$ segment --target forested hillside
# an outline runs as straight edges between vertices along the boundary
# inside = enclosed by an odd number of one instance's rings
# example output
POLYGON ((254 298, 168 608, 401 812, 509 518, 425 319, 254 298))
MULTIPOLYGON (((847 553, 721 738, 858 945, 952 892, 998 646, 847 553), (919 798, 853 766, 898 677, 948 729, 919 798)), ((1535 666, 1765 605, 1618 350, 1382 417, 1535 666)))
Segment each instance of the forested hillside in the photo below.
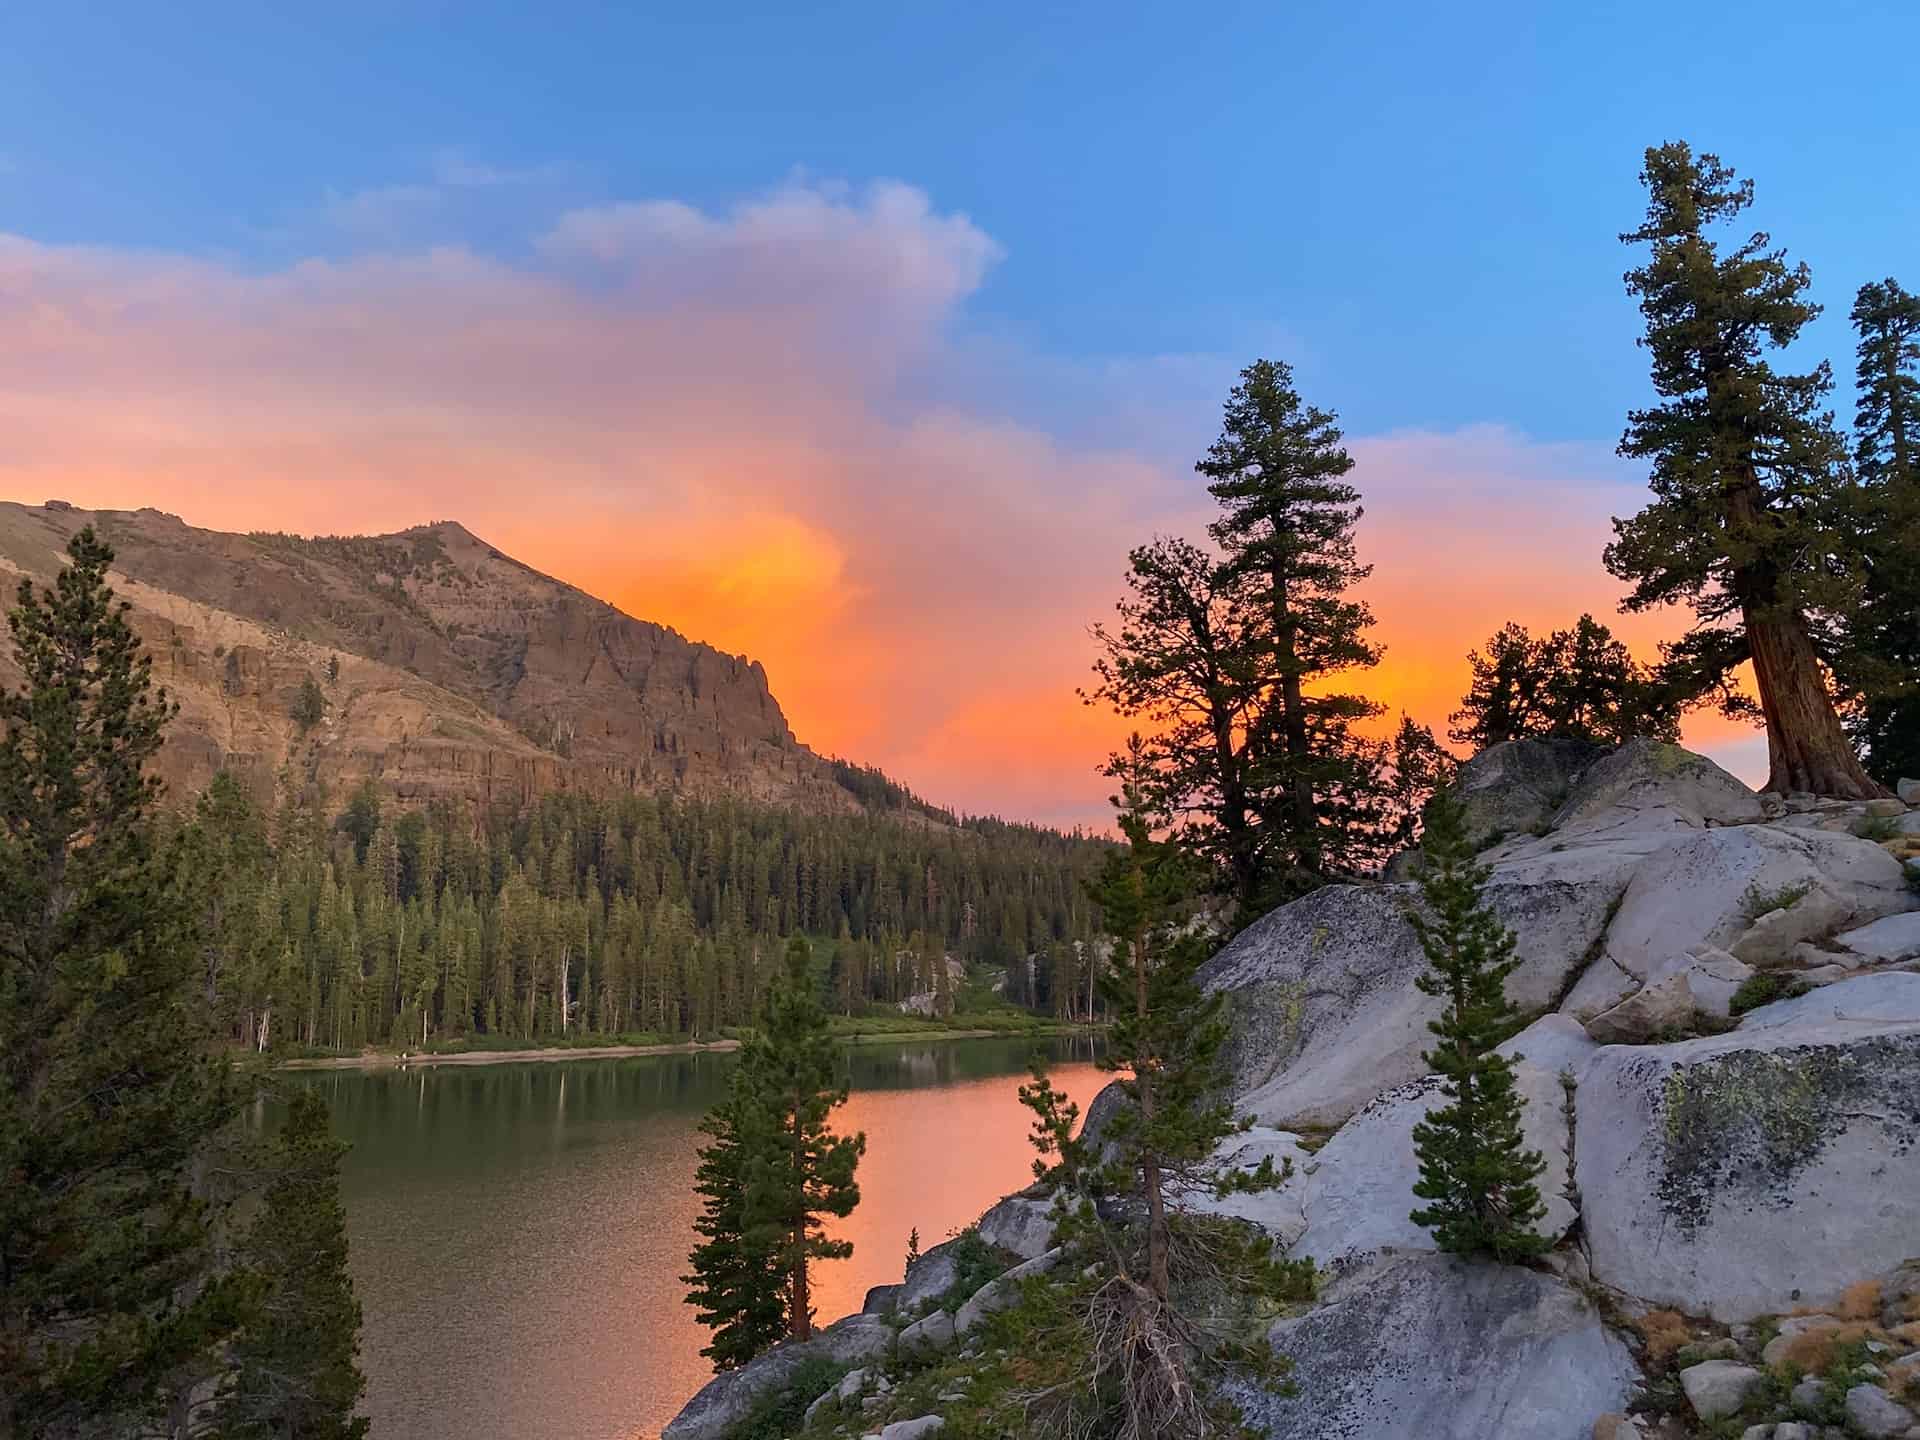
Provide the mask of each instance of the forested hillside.
POLYGON ((847 1015, 921 994, 950 1012, 959 987, 942 958, 1007 968, 1015 1000, 1064 1005, 1073 975, 1053 995, 1048 955, 1072 958, 1097 921, 1081 885, 1104 846, 1035 827, 985 820, 932 826, 917 812, 827 816, 726 798, 553 794, 527 805, 501 804, 477 818, 452 802, 402 811, 365 784, 337 812, 298 797, 270 812, 224 775, 215 779, 176 839, 198 851, 190 865, 205 912, 205 995, 230 1039, 249 1048, 415 1046, 467 1037, 542 1042, 583 1035, 704 1035, 747 1020, 788 935, 814 936, 823 950, 833 1006, 847 1015))

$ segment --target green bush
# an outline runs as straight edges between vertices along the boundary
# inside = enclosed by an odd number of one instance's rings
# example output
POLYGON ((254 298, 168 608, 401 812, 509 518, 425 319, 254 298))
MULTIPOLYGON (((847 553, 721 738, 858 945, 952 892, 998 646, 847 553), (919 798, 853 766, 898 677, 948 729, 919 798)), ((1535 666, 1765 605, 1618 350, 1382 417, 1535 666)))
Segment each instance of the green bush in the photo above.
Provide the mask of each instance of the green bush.
POLYGON ((1806 983, 1776 973, 1763 972, 1755 974, 1741 984, 1730 999, 1730 1012, 1737 1016, 1774 1001, 1807 993, 1812 987, 1806 983))
POLYGON ((1744 912, 1749 921, 1755 921, 1768 913, 1789 908, 1810 893, 1812 887, 1810 883, 1788 884, 1773 890, 1762 890, 1756 882, 1748 888, 1744 898, 1744 912))
POLYGON ((955 1265, 955 1278, 939 1300, 939 1307, 954 1313, 983 1287, 1010 1268, 1004 1256, 982 1238, 976 1227, 968 1227, 954 1238, 951 1252, 955 1265))
POLYGON ((843 1378, 850 1367, 823 1356, 811 1356, 801 1362, 786 1385, 761 1399, 746 1417, 728 1433, 728 1440, 784 1440, 800 1431, 808 1407, 843 1378))

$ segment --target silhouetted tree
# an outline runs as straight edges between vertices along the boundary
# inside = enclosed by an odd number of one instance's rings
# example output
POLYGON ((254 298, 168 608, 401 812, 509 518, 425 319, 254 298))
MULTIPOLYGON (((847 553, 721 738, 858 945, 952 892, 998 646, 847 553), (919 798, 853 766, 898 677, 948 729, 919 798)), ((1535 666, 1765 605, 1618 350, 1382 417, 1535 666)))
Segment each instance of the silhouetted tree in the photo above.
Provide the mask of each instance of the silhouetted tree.
POLYGON ((1423 812, 1435 793, 1451 784, 1459 766, 1456 757, 1437 742, 1431 730, 1403 713, 1399 726, 1388 746, 1385 771, 1387 778, 1383 795, 1384 847, 1393 853, 1418 844, 1423 830, 1423 812))
POLYGON ((1135 736, 1127 749, 1110 757, 1104 773, 1132 789, 1142 803, 1177 827, 1184 844, 1219 870, 1226 889, 1251 911, 1272 888, 1274 860, 1263 823, 1258 747, 1266 728, 1265 615, 1254 605, 1251 585, 1200 548, 1184 540, 1163 538, 1132 552, 1118 630, 1097 624, 1092 631, 1103 650, 1093 666, 1100 683, 1085 696, 1089 703, 1106 701, 1121 715, 1150 722, 1151 734, 1135 736))
POLYGON ((1373 615, 1349 593, 1372 572, 1355 558, 1354 529, 1362 514, 1358 492, 1344 480, 1353 467, 1334 414, 1304 402, 1285 363, 1262 359, 1244 369, 1227 402, 1221 434, 1196 467, 1223 510, 1209 530, 1226 558, 1228 575, 1247 584, 1247 602, 1261 611, 1264 624, 1250 631, 1259 646, 1259 672, 1267 687, 1254 747, 1258 804, 1279 869, 1280 899, 1302 892, 1355 865, 1369 824, 1377 770, 1376 753, 1352 734, 1352 725, 1380 713, 1380 705, 1331 683, 1336 677, 1377 664, 1381 651, 1367 637, 1373 615))
POLYGON ((1525 628, 1511 621, 1468 657, 1472 677, 1469 691, 1451 717, 1450 738, 1478 750, 1519 738, 1555 738, 1612 746, 1642 735, 1674 742, 1678 737, 1678 710, 1669 686, 1638 663, 1606 626, 1583 614, 1574 626, 1535 640, 1525 628))
POLYGON ((1335 676, 1374 665, 1380 653, 1365 637, 1372 615, 1347 593, 1370 572, 1355 559, 1352 531, 1360 515, 1357 493, 1342 479, 1352 467, 1332 414, 1304 404, 1284 364, 1262 360, 1244 370, 1227 403, 1221 435, 1197 467, 1222 507, 1211 531, 1218 557, 1182 539, 1160 539, 1133 552, 1117 630, 1097 625, 1099 683, 1086 697, 1151 725, 1126 751, 1112 756, 1105 770, 1216 868, 1216 884, 1238 900, 1241 923, 1339 874, 1362 872, 1378 859, 1382 749, 1354 732, 1381 707, 1335 686, 1335 676))

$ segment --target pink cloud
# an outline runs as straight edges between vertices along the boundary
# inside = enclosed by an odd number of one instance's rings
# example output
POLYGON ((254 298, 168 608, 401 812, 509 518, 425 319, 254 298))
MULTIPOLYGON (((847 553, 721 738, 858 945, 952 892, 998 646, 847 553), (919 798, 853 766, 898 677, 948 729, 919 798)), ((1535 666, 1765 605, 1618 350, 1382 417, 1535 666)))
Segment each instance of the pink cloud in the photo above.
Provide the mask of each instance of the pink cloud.
MULTIPOLYGON (((1198 534, 1207 502, 1196 480, 1135 450, 1072 444, 976 404, 902 401, 902 374, 959 376, 958 394, 981 352, 951 332, 1002 253, 984 230, 899 183, 852 189, 795 181, 717 215, 668 200, 566 212, 521 265, 451 247, 301 263, 259 274, 175 256, 0 242, 0 486, 13 498, 170 509, 211 527, 370 532, 454 516, 514 555, 698 638, 762 658, 800 736, 821 748, 882 764, 938 800, 1060 820, 1100 817, 1106 788, 1093 769, 1119 727, 1074 699, 1090 658, 1085 626, 1109 612, 1129 547, 1156 530, 1198 534)), ((1615 589, 1597 567, 1608 509, 1634 490, 1607 458, 1490 429, 1356 440, 1357 480, 1370 499, 1362 546, 1380 567, 1370 589, 1392 657, 1380 678, 1388 699, 1440 720, 1460 688, 1463 652, 1508 616, 1556 624, 1582 608, 1610 612, 1615 589)), ((1165 366, 1094 366, 1083 384, 1122 411, 1165 366)))

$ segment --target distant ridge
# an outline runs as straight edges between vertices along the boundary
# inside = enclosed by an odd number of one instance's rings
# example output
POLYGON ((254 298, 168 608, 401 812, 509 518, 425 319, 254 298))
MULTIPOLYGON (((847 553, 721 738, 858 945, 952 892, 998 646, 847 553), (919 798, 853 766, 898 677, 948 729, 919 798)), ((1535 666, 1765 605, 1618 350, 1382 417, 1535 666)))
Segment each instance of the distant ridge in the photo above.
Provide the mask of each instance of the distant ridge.
MULTIPOLYGON (((725 794, 828 812, 888 809, 946 819, 873 771, 821 757, 796 739, 760 665, 632 617, 503 553, 452 520, 385 535, 316 537, 204 530, 158 510, 86 511, 55 501, 39 507, 0 502, 0 581, 54 576, 70 536, 89 523, 116 551, 115 582, 154 658, 156 677, 181 704, 159 767, 176 793, 194 793, 222 768, 240 776, 263 802, 286 777, 342 795, 369 776, 400 800, 524 801, 555 789, 725 794), (324 701, 318 720, 302 710, 310 680, 324 701)), ((18 683, 9 648, 0 658, 0 683, 18 683)))

